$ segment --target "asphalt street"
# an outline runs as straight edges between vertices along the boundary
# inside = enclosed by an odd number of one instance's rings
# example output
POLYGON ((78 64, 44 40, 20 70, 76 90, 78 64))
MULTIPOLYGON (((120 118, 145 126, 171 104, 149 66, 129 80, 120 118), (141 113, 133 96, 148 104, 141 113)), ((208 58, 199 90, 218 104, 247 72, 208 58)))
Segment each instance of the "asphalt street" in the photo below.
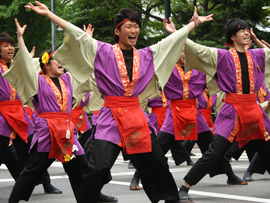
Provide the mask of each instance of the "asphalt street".
MULTIPOLYGON (((226 175, 219 175, 213 178, 209 178, 207 174, 196 186, 192 187, 189 193, 197 203, 237 203, 270 203, 270 194, 269 189, 270 177, 267 172, 263 175, 257 174, 253 174, 254 181, 245 186, 230 186, 226 184, 227 179, 226 175)), ((129 188, 129 184, 135 170, 133 169, 128 169, 128 161, 124 161, 120 154, 111 172, 114 179, 102 189, 102 192, 106 194, 118 197, 119 203, 148 203, 150 202, 143 189, 136 191, 131 191, 129 188)), ((63 194, 53 195, 55 194, 45 194, 41 185, 36 186, 29 201, 31 203, 74 203, 76 202, 69 183, 68 178, 63 169, 62 165, 58 162, 54 162, 49 171, 53 185, 59 189, 63 190, 63 194)), ((0 203, 6 203, 10 193, 15 182, 3 164, 0 168, 0 203)), ((184 163, 176 167, 170 153, 165 156, 167 156, 170 169, 176 181, 178 188, 183 184, 183 178, 191 167, 184 163)), ((236 175, 242 178, 245 171, 249 164, 248 159, 244 152, 238 161, 233 160, 231 164, 236 175)), ((197 155, 192 157, 192 161, 196 161, 201 155, 199 149, 194 149, 191 151, 197 155)))

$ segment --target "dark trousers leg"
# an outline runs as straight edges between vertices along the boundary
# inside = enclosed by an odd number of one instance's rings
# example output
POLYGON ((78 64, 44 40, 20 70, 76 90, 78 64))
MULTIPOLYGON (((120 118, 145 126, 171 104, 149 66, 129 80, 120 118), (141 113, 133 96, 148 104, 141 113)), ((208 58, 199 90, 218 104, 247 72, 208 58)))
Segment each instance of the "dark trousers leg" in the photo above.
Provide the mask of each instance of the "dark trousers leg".
POLYGON ((183 145, 188 153, 190 154, 196 142, 197 141, 191 140, 186 140, 182 142, 183 145))
MULTIPOLYGON (((231 166, 227 159, 224 157, 220 158, 219 158, 214 165, 210 168, 209 173, 210 177, 213 177, 220 174, 225 174, 229 175, 233 173, 231 166)), ((200 149, 202 154, 204 154, 208 149, 210 145, 216 137, 214 136, 213 135, 211 131, 208 131, 198 134, 198 139, 197 143, 200 149)), ((232 143, 228 142, 229 145, 232 145, 230 144, 232 143)))
POLYGON ((177 166, 185 161, 189 160, 189 158, 190 158, 188 153, 180 142, 181 141, 176 141, 174 135, 164 132, 160 131, 156 139, 162 150, 164 155, 168 152, 169 149, 172 149, 173 146, 176 153, 173 153, 174 159, 177 166))
MULTIPOLYGON (((20 170, 22 171, 26 164, 28 163, 30 155, 29 154, 29 150, 30 148, 33 135, 30 135, 28 138, 28 143, 25 143, 17 134, 15 141, 14 139, 13 144, 15 148, 19 159, 20 165, 20 170)), ((51 182, 49 174, 47 170, 46 170, 38 180, 36 184, 48 184, 51 182)))
POLYGON ((46 171, 49 166, 53 163, 54 159, 48 159, 48 154, 50 153, 43 153, 37 152, 37 145, 36 143, 34 147, 31 151, 31 153, 29 161, 25 167, 22 171, 20 175, 17 179, 15 184, 12 190, 11 194, 9 198, 9 203, 16 203, 20 201, 18 200, 23 200, 28 201, 36 184, 36 183, 42 174, 46 171))
POLYGON ((77 203, 79 199, 80 187, 81 183, 81 179, 83 172, 87 169, 88 165, 87 159, 86 159, 85 155, 81 155, 77 156, 68 163, 63 163, 63 166, 65 170, 68 175, 71 186, 74 194, 77 201, 77 203))
POLYGON ((157 202, 160 200, 175 201, 179 199, 178 191, 173 177, 169 170, 169 167, 167 163, 167 160, 154 135, 152 133, 151 137, 152 145, 152 152, 150 153, 135 154, 129 155, 130 158, 135 167, 138 171, 140 175, 142 184, 145 191, 151 202, 157 202))
MULTIPOLYGON (((216 164, 220 163, 220 160, 218 163, 218 160, 222 159, 226 161, 227 160, 223 157, 226 152, 231 145, 231 144, 228 140, 223 137, 219 135, 215 135, 213 141, 209 146, 208 150, 205 151, 200 159, 193 166, 188 173, 184 178, 185 181, 191 186, 196 184, 209 172, 214 168, 216 164)), ((200 145, 199 143, 198 141, 198 145, 200 145)), ((229 165, 228 161, 227 162, 229 165)))
POLYGON ((270 142, 265 142, 264 140, 258 139, 259 140, 254 140, 250 141, 253 145, 258 153, 258 154, 262 161, 266 170, 267 170, 269 174, 270 170, 270 161, 269 157, 270 151, 270 142))
POLYGON ((252 173, 252 174, 255 173, 264 174, 266 170, 266 169, 262 160, 259 156, 258 153, 255 153, 255 154, 251 161, 247 170, 248 171, 252 173))
POLYGON ((21 172, 20 167, 19 159, 18 159, 16 151, 13 145, 9 146, 9 144, 10 138, 4 136, 0 136, 0 166, 1 164, 1 163, 5 163, 12 177, 16 180, 21 172))
POLYGON ((82 176, 80 191, 79 203, 97 203, 97 198, 104 184, 108 183, 111 179, 110 174, 111 167, 112 167, 119 154, 121 149, 119 146, 107 141, 99 140, 93 140, 93 147, 91 150, 91 144, 89 144, 89 149, 85 149, 87 156, 88 163, 88 168, 84 172, 82 176), (91 153, 87 153, 90 149, 91 153))
POLYGON ((89 138, 91 137, 92 131, 93 128, 92 128, 88 130, 82 134, 79 135, 78 140, 82 147, 84 147, 84 146, 88 139, 89 138))

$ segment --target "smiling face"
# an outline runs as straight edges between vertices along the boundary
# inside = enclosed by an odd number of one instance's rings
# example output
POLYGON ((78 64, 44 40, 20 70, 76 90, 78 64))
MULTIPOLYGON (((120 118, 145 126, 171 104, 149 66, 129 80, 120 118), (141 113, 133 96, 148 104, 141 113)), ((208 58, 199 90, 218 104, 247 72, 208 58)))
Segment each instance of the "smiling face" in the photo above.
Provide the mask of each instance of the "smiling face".
POLYGON ((50 76, 51 77, 56 77, 61 76, 64 72, 64 70, 60 63, 57 63, 59 62, 53 59, 51 59, 49 64, 46 64, 46 75, 50 76))
POLYGON ((123 49, 130 50, 134 46, 136 45, 140 31, 140 27, 139 26, 136 22, 131 21, 127 21, 121 25, 120 29, 115 28, 115 36, 116 34, 119 38, 119 39, 118 43, 122 50, 123 49))
POLYGON ((232 35, 231 40, 232 40, 234 45, 243 46, 249 45, 250 41, 250 32, 248 28, 247 28, 245 29, 244 29, 237 31, 235 35, 232 35))
POLYGON ((5 63, 9 63, 11 62, 14 55, 15 49, 15 47, 11 44, 7 42, 4 42, 0 47, 0 52, 1 58, 5 63))

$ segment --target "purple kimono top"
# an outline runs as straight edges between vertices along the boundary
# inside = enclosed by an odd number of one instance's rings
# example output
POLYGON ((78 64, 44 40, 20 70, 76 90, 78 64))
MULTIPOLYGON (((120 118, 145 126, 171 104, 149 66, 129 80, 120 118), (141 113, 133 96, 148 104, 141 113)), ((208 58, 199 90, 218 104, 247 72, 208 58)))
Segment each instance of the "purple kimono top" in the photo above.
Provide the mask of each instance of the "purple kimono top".
MULTIPOLYGON (((203 93, 201 93, 197 98, 198 108, 201 109, 207 109, 207 101, 203 93)), ((216 104, 217 98, 217 94, 216 94, 212 96, 212 103, 211 110, 213 110, 216 104)))
MULTIPOLYGON (((164 88, 164 93, 167 99, 173 100, 183 100, 183 83, 179 73, 176 67, 175 67, 165 87, 164 88)), ((194 70, 192 70, 191 78, 190 79, 188 83, 189 91, 189 99, 194 99, 198 97, 206 86, 206 75, 198 71, 194 70)), ((174 135, 173 117, 172 114, 171 108, 169 107, 166 112, 166 116, 163 125, 160 130, 161 131, 174 135)), ((201 114, 200 110, 198 110, 197 115, 197 130, 198 134, 206 131, 210 131, 210 129, 206 122, 204 118, 201 114)))
MULTIPOLYGON (((200 45, 195 43, 190 40, 187 40, 186 47, 186 62, 188 70, 193 68, 201 71, 215 79, 217 85, 220 90, 226 93, 237 93, 236 82, 236 75, 235 64, 232 56, 229 50, 216 48, 212 48, 200 45)), ((228 139, 235 125, 236 112, 234 106, 230 104, 224 103, 219 112, 216 118, 215 123, 215 128, 214 133, 222 136, 228 139)), ((265 60, 269 57, 269 52, 268 48, 266 49, 252 49, 248 50, 251 56, 253 61, 254 73, 254 85, 255 87, 254 92, 257 92, 263 84, 265 72, 265 67, 270 65, 270 61, 265 60)), ((264 124, 266 129, 270 134, 270 121, 265 113, 261 108, 263 114, 264 124)))
MULTIPOLYGON (((0 80, 0 101, 9 101, 10 99, 10 95, 11 91, 10 89, 9 82, 1 75, 5 72, 0 64, 0 73, 1 71, 0 80)), ((0 136, 9 137, 11 137, 10 136, 12 129, 11 127, 2 115, 0 112, 0 130, 1 128, 0 136)), ((34 134, 33 133, 34 126, 31 120, 26 113, 25 110, 24 111, 24 120, 28 123, 27 136, 34 134)), ((20 99, 17 93, 16 94, 16 100, 20 100, 20 99)), ((24 109, 24 107, 22 108, 24 109)))
MULTIPOLYGON (((33 98, 32 102, 38 114, 46 112, 61 112, 58 104, 56 98, 54 91, 44 77, 38 74, 38 104, 33 98)), ((37 152, 49 152, 51 145, 51 137, 47 121, 45 118, 38 117, 35 123, 33 141, 32 139, 31 149, 37 141, 38 143, 37 152)), ((72 87, 70 77, 67 72, 60 77, 63 81, 66 87, 67 91, 67 108, 66 113, 71 113, 72 105, 72 87)), ((76 149, 73 153, 75 155, 80 155, 84 154, 84 151, 77 139, 77 133, 76 128, 74 125, 73 146, 73 150, 76 149)))
MULTIPOLYGON (((103 96, 118 96, 122 97, 124 94, 124 90, 115 54, 112 45, 108 43, 101 42, 92 38, 79 28, 69 23, 66 28, 66 35, 63 44, 53 56, 79 81, 85 81, 94 71, 96 84, 99 91, 103 96), (77 64, 76 70, 71 64, 77 64)), ((173 69, 174 65, 172 61, 177 61, 179 58, 188 33, 188 28, 185 27, 171 35, 154 45, 138 50, 140 58, 139 67, 139 77, 132 94, 131 97, 136 97, 143 93, 146 89, 151 80, 155 80, 157 85, 155 85, 154 91, 158 92, 154 96, 150 94, 146 94, 145 98, 148 99, 156 97, 159 94, 166 83, 173 69)), ((121 137, 119 133, 117 124, 114 118, 110 108, 102 107, 99 112, 98 120, 96 126, 95 139, 108 141, 118 145, 121 137)), ((144 114, 148 123, 150 133, 155 132, 154 128, 150 123, 149 119, 145 111, 144 114)))

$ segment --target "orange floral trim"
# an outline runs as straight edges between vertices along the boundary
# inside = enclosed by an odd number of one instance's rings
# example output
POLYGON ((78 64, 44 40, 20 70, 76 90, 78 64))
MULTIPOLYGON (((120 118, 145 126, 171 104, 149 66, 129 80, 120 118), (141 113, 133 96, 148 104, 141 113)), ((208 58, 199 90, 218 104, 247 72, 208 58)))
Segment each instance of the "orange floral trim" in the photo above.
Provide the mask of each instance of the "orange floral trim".
POLYGON ((260 87, 259 92, 258 90, 258 94, 259 102, 262 103, 264 102, 264 97, 266 96, 266 92, 264 91, 263 87, 260 87))
POLYGON ((160 94, 162 99, 163 105, 163 107, 167 107, 167 100, 165 96, 164 91, 160 94))
POLYGON ((203 94, 207 102, 207 109, 211 109, 212 105, 212 99, 213 101, 212 96, 208 98, 207 94, 203 91, 203 94))
MULTIPOLYGON (((10 96, 10 100, 15 100, 16 98, 16 91, 14 87, 9 83, 10 88, 11 92, 10 96)), ((7 66, 5 63, 6 62, 3 62, 0 58, 0 64, 2 67, 4 72, 8 71, 8 67, 7 66)))
POLYGON ((184 73, 183 69, 177 64, 176 63, 176 67, 181 78, 183 85, 183 100, 188 100, 189 98, 189 89, 188 84, 190 80, 192 72, 192 70, 191 70, 186 73, 184 73))
MULTIPOLYGON (((236 73, 237 90, 237 94, 242 94, 243 92, 242 82, 242 78, 241 65, 239 57, 235 48, 230 48, 230 50, 229 50, 233 57, 234 63, 235 63, 236 73)), ((254 93, 255 88, 254 77, 254 71, 252 58, 250 54, 246 49, 245 52, 248 64, 248 71, 250 87, 250 94, 254 93)))
POLYGON ((119 45, 120 44, 116 44, 112 46, 114 47, 113 48, 116 58, 121 79, 123 84, 124 92, 124 96, 128 97, 132 96, 133 91, 137 82, 139 77, 140 61, 140 56, 137 50, 133 47, 133 64, 132 81, 130 82, 128 75, 124 58, 122 51, 119 45))
POLYGON ((67 90, 65 85, 62 79, 59 76, 59 81, 62 92, 62 95, 61 93, 49 76, 46 75, 42 75, 46 80, 53 90, 55 94, 57 102, 60 108, 61 112, 66 112, 67 108, 67 90))

